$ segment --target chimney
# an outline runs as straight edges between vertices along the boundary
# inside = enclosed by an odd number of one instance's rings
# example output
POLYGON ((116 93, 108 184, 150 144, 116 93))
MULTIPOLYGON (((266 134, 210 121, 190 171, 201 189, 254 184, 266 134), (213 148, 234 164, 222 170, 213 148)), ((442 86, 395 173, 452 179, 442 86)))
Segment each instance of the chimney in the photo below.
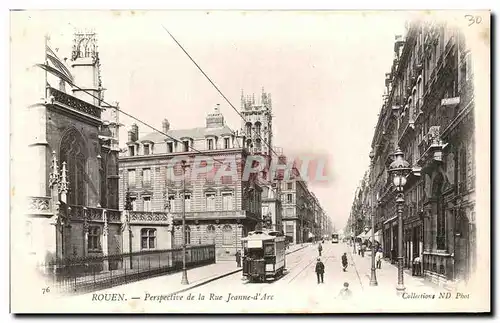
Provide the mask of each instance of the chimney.
POLYGON ((166 133, 169 131, 170 127, 169 121, 165 118, 164 120, 163 118, 162 125, 162 130, 165 134, 166 133))
POLYGON ((135 141, 139 140, 139 132, 137 124, 134 123, 131 127, 131 130, 129 132, 129 141, 135 141), (131 134, 133 136, 130 136, 130 132, 131 134))

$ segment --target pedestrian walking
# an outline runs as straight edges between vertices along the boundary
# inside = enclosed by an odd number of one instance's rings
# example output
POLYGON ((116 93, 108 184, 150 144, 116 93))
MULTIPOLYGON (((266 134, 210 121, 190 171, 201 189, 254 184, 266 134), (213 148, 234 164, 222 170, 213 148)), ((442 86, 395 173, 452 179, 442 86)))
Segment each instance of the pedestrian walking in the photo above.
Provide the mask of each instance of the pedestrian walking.
POLYGON ((352 293, 350 289, 349 291, 349 284, 348 282, 344 282, 343 287, 340 292, 338 296, 339 297, 344 300, 346 300, 352 297, 352 293))
POLYGON ((315 271, 317 276, 317 280, 318 284, 323 283, 324 283, 324 271, 325 267, 323 263, 319 257, 316 264, 315 271))
POLYGON ((358 255, 361 255, 361 250, 362 252, 361 248, 362 250, 361 243, 362 242, 358 242, 357 244, 358 250, 358 255))
POLYGON ((380 249, 378 249, 375 255, 376 264, 376 268, 379 269, 381 269, 381 262, 383 257, 382 252, 382 250, 380 249))
POLYGON ((366 249, 366 243, 364 243, 363 245, 362 243, 361 250, 361 256, 364 257, 366 249))
POLYGON ((343 269, 343 270, 345 273, 348 265, 348 263, 347 256, 345 252, 344 253, 341 258, 343 269))
POLYGON ((236 259, 237 267, 241 267, 241 254, 239 250, 238 250, 235 255, 236 259))
POLYGON ((322 256, 322 252, 323 248, 321 242, 318 247, 319 256, 321 257, 322 256))

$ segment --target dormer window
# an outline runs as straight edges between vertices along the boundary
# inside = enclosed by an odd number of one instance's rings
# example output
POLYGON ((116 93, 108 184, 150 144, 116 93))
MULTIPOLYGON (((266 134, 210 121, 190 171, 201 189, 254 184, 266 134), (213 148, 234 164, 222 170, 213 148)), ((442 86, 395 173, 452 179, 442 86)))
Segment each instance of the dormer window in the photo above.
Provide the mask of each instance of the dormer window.
POLYGON ((211 139, 207 139, 207 149, 209 150, 213 150, 214 148, 214 139, 210 138, 211 139))
POLYGON ((184 140, 183 143, 184 152, 188 152, 189 150, 189 142, 188 140, 184 140))
POLYGON ((174 147, 173 142, 167 142, 167 152, 169 153, 173 153, 174 151, 174 147))
POLYGON ((144 155, 149 155, 150 153, 150 145, 148 144, 144 144, 144 155))
POLYGON ((224 149, 229 149, 230 147, 230 138, 224 138, 224 149))
POLYGON ((130 147, 129 145, 129 156, 135 156, 135 149, 134 149, 135 147, 131 145, 130 147))

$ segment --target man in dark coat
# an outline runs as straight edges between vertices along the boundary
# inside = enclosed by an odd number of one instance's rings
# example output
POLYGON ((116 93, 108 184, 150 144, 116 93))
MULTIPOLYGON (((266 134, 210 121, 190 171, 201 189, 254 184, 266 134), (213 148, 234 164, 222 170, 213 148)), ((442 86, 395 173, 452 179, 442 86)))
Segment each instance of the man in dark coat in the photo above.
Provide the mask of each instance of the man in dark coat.
POLYGON ((238 250, 235 255, 236 257, 237 267, 241 267, 241 254, 239 250, 238 250))
POLYGON ((316 265, 315 270, 317 277, 318 284, 323 283, 324 283, 324 271, 325 267, 323 263, 321 261, 318 257, 316 265))
POLYGON ((319 255, 321 258, 323 248, 321 242, 318 247, 319 255))
POLYGON ((343 269, 344 273, 346 270, 348 265, 348 261, 346 253, 344 253, 341 258, 343 269))

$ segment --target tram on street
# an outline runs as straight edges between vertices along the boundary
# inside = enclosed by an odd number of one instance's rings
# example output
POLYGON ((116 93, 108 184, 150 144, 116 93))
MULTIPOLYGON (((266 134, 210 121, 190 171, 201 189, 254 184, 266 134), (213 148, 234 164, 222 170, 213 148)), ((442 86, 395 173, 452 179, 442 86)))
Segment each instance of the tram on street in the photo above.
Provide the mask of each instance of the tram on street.
POLYGON ((247 237, 241 239, 243 246, 243 253, 242 257, 243 263, 243 276, 247 277, 250 282, 265 282, 269 277, 276 279, 283 275, 286 261, 285 258, 286 251, 285 236, 281 233, 277 231, 267 230, 249 232, 247 237))
POLYGON ((333 234, 332 235, 332 243, 339 243, 339 235, 335 233, 333 234))

